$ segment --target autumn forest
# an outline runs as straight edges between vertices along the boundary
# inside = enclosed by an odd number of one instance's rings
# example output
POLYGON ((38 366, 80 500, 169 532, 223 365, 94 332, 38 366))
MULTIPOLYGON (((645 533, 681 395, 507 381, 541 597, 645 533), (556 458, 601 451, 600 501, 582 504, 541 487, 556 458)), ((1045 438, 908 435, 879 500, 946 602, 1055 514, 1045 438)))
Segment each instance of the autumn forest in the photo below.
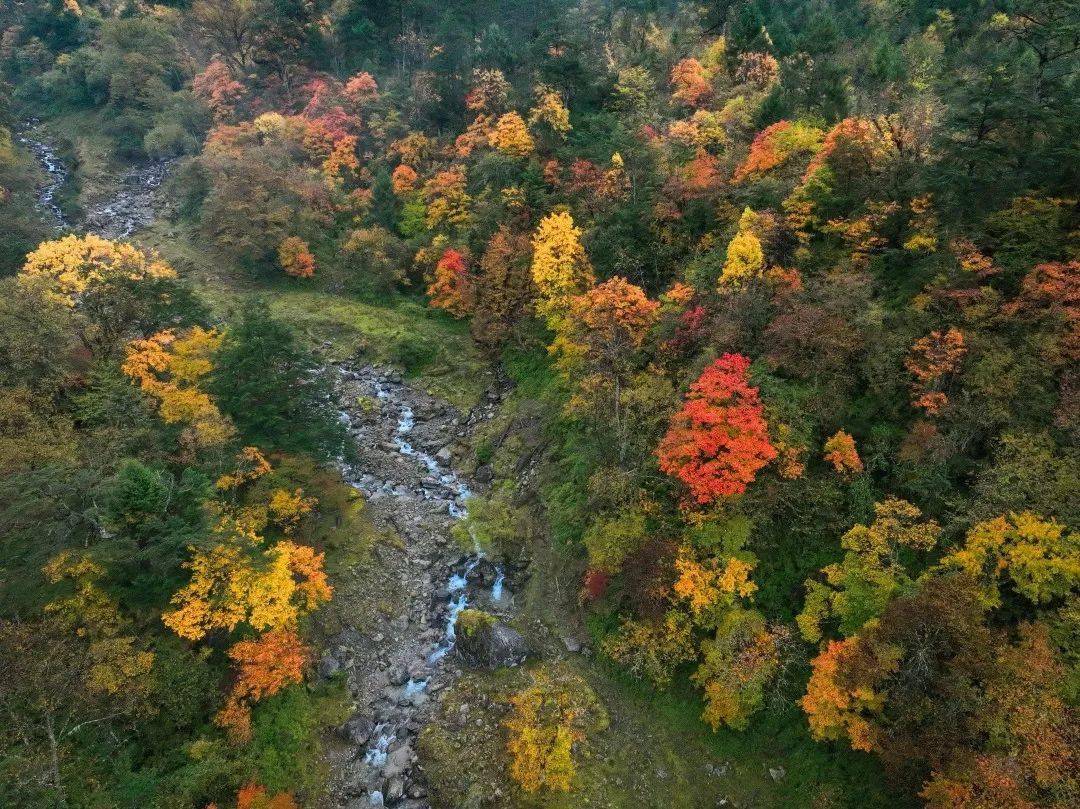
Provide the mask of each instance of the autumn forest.
POLYGON ((1080 53, 1079 0, 395 0, 4 0, 0 31, 0 806, 84 809, 348 809, 884 807, 1059 809, 1080 805, 1080 53))

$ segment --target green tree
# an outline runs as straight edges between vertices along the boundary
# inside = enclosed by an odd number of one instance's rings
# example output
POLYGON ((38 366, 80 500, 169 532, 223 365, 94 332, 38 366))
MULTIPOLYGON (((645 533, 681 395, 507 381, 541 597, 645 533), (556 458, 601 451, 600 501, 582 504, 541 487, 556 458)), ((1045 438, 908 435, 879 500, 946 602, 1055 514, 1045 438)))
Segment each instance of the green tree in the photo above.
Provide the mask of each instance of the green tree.
POLYGON ((255 300, 244 305, 237 322, 227 330, 222 346, 216 357, 210 388, 220 408, 232 418, 246 441, 260 446, 298 452, 307 452, 323 459, 334 458, 345 449, 345 430, 331 407, 332 384, 328 374, 319 370, 316 360, 299 343, 295 332, 284 323, 273 318, 265 301, 255 300))

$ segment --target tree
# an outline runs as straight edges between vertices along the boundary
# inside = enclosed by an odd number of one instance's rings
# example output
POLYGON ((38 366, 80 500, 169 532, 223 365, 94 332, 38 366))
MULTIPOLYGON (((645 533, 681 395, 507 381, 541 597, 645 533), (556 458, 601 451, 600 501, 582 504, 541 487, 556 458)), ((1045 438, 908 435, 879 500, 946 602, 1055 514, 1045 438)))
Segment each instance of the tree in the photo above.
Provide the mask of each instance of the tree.
POLYGON ((227 730, 231 738, 238 743, 250 740, 250 704, 278 693, 287 686, 302 681, 304 668, 310 651, 293 630, 268 630, 255 639, 238 642, 229 649, 228 655, 236 667, 235 678, 225 706, 215 717, 215 722, 227 730))
POLYGON ((765 264, 761 241, 755 233, 758 217, 751 209, 746 208, 740 218, 737 232, 727 247, 727 255, 718 284, 720 291, 738 289, 762 276, 765 264))
POLYGON ((601 420, 612 418, 620 457, 625 457, 627 425, 621 399, 633 367, 633 359, 655 320, 659 304, 648 299, 643 290, 618 276, 570 299, 567 311, 555 324, 556 336, 548 351, 556 356, 556 365, 565 378, 574 382, 576 393, 567 406, 570 412, 584 411, 601 420))
POLYGON ((193 92, 210 110, 216 122, 223 122, 232 118, 245 91, 244 85, 234 79, 228 65, 218 60, 212 60, 203 71, 195 76, 193 82, 193 92))
POLYGON ((605 638, 602 644, 603 652, 633 676, 651 683, 655 688, 662 689, 668 686, 676 670, 682 665, 697 658, 690 618, 686 614, 676 610, 671 610, 659 620, 624 619, 616 631, 605 638))
POLYGON ((260 12, 255 0, 197 0, 192 9, 193 19, 205 37, 218 48, 233 69, 245 74, 251 65, 258 47, 259 16, 260 12))
POLYGON ((311 278, 315 272, 315 259, 311 252, 307 242, 295 236, 290 236, 280 242, 278 246, 278 262, 287 275, 297 278, 311 278))
POLYGON ((679 61, 672 69, 670 79, 672 89, 672 100, 684 105, 694 107, 702 106, 712 95, 712 89, 708 73, 699 61, 694 58, 686 58, 679 61))
POLYGON ((846 477, 850 477, 863 473, 863 463, 858 454, 854 438, 849 434, 841 429, 825 442, 823 453, 824 460, 832 465, 837 472, 846 477))
POLYGON ((777 456, 770 442, 757 389, 749 384, 749 360, 739 354, 726 354, 708 367, 691 387, 682 409, 672 417, 668 430, 657 450, 661 470, 675 478, 687 487, 690 501, 702 506, 710 504, 721 498, 742 494, 754 480, 758 471, 777 456))
POLYGON ((312 373, 317 363, 299 346, 293 330, 271 316, 264 301, 251 301, 241 311, 239 321, 225 332, 219 351, 215 355, 210 388, 223 412, 231 417, 246 440, 257 445, 313 453, 322 458, 335 458, 344 449, 345 433, 340 421, 330 407, 330 381, 324 373, 312 373))
POLYGON ((984 622, 984 612, 975 589, 961 577, 935 577, 924 580, 918 590, 889 604, 879 619, 845 641, 830 641, 813 664, 813 672, 802 703, 815 739, 847 739, 854 749, 879 752, 892 772, 918 784, 930 768, 943 766, 959 748, 975 744, 981 737, 982 687, 994 670, 994 638, 984 622))
POLYGON ((84 345, 93 352, 106 355, 115 350, 122 336, 152 329, 169 318, 170 301, 176 296, 175 271, 157 256, 127 243, 107 240, 91 234, 83 237, 69 236, 43 243, 27 257, 19 276, 20 284, 38 290, 51 299, 71 309, 78 324, 78 334, 84 345))
POLYGON ((754 610, 736 609, 728 612, 716 630, 715 636, 702 642, 703 660, 691 678, 703 689, 706 706, 701 718, 716 731, 722 723, 736 730, 746 729, 751 714, 763 704, 765 689, 781 669, 782 663, 781 653, 791 633, 786 627, 769 628, 762 614, 754 610))
POLYGON ((843 535, 840 545, 846 552, 841 563, 822 568, 824 583, 811 579, 806 582, 807 596, 804 608, 796 620, 804 638, 812 643, 822 639, 822 623, 835 619, 842 635, 851 636, 869 621, 878 616, 896 596, 912 589, 914 582, 899 558, 900 550, 928 551, 936 545, 942 531, 935 520, 922 520, 921 510, 906 501, 891 497, 874 506, 875 520, 870 526, 858 524, 843 535))
POLYGON ((784 120, 773 124, 760 132, 753 140, 747 158, 736 170, 732 178, 734 183, 740 183, 752 178, 759 177, 785 164, 797 154, 812 154, 821 149, 823 134, 820 129, 798 121, 794 122, 784 120))
POLYGON ((533 280, 539 294, 537 311, 553 327, 565 313, 573 296, 584 291, 593 285, 595 281, 590 262, 580 241, 581 231, 575 225, 570 212, 560 211, 546 216, 539 224, 532 238, 533 254, 531 269, 533 280))
POLYGON ((1043 605, 1066 596, 1080 588, 1080 540, 1059 523, 1041 518, 1029 512, 1016 512, 976 524, 968 531, 964 545, 943 558, 940 564, 945 570, 960 570, 970 575, 981 586, 986 605, 991 608, 1000 607, 1002 602, 1002 583, 1007 580, 1010 589, 1035 605, 1043 605))
POLYGON ((528 157, 535 149, 535 144, 521 116, 515 112, 509 112, 499 118, 496 122, 488 137, 489 143, 495 149, 511 157, 520 158, 528 157))
POLYGON ((222 630, 230 632, 243 623, 259 631, 294 629, 300 615, 309 612, 331 597, 332 591, 322 568, 323 555, 306 546, 283 539, 264 550, 257 547, 259 538, 239 534, 219 538, 219 543, 204 551, 197 551, 185 566, 192 571, 190 582, 175 594, 171 601, 173 609, 162 615, 163 623, 181 637, 194 641, 201 640, 210 633, 222 630))
POLYGON ((205 389, 214 368, 214 356, 221 346, 223 337, 216 331, 194 327, 181 337, 172 330, 162 331, 144 340, 134 340, 127 346, 127 356, 122 366, 124 373, 139 384, 142 391, 157 401, 159 414, 164 423, 185 425, 180 441, 186 450, 194 451, 217 447, 230 441, 236 433, 232 423, 223 415, 205 389))
POLYGON ((471 325, 472 338, 487 350, 500 348, 514 327, 526 314, 535 293, 530 271, 530 245, 527 236, 515 234, 502 225, 491 238, 480 261, 479 273, 474 282, 474 310, 471 325))
POLYGON ((585 742, 588 733, 606 727, 607 719, 595 696, 584 681, 571 674, 557 677, 546 669, 540 669, 533 675, 531 684, 510 697, 510 714, 503 724, 507 732, 506 748, 510 756, 510 775, 523 791, 530 793, 543 789, 555 791, 569 791, 576 772, 573 756, 574 748, 585 742))
POLYGON ((458 318, 466 316, 472 308, 473 284, 467 269, 464 255, 456 249, 447 248, 436 263, 431 283, 426 287, 430 305, 443 310, 458 318))
POLYGON ((914 344, 905 361, 905 366, 914 378, 912 385, 913 400, 912 405, 923 409, 930 415, 939 414, 949 400, 944 388, 958 369, 967 351, 962 333, 952 326, 947 331, 934 331, 914 344))

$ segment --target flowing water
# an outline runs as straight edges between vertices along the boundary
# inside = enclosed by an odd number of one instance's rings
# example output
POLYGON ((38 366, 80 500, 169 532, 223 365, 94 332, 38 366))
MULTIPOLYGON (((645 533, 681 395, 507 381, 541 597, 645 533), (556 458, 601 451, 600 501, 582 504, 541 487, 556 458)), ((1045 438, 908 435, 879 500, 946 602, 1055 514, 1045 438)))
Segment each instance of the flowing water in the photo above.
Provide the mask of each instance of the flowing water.
MULTIPOLYGON (((378 404, 377 425, 384 425, 383 435, 392 424, 389 443, 399 455, 417 462, 422 473, 422 485, 409 488, 404 481, 380 480, 367 470, 342 462, 343 478, 367 497, 413 497, 444 508, 449 516, 456 520, 467 516, 467 501, 473 494, 472 489, 449 465, 418 445, 415 434, 417 419, 414 409, 406 399, 407 389, 400 383, 393 383, 368 368, 358 372, 342 367, 338 369, 342 379, 363 380, 365 390, 378 404)), ((445 603, 441 613, 441 637, 427 650, 425 672, 410 677, 401 688, 399 700, 407 702, 426 692, 440 664, 453 651, 456 640, 455 625, 459 616, 470 604, 472 574, 485 559, 483 552, 477 547, 460 562, 452 567, 445 581, 445 603)), ((381 722, 376 725, 363 756, 364 763, 375 770, 384 766, 398 738, 400 724, 381 722)), ((352 413, 342 409, 339 416, 358 440, 369 445, 378 445, 377 431, 370 427, 371 413, 352 413)), ((494 578, 487 596, 492 602, 503 601, 506 575, 501 566, 493 564, 494 578)), ((382 806, 385 799, 380 789, 373 789, 367 794, 371 806, 382 806)))

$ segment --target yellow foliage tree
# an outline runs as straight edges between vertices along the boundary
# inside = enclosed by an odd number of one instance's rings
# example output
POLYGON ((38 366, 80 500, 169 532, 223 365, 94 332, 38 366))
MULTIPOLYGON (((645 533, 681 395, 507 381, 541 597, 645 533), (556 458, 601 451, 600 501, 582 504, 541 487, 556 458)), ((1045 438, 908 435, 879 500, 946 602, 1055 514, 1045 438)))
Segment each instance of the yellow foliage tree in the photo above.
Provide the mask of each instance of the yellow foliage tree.
POLYGON ((570 212, 560 211, 547 215, 539 224, 532 238, 533 249, 532 276, 540 297, 536 310, 554 328, 568 309, 572 297, 583 292, 594 284, 595 280, 588 257, 580 241, 581 231, 575 225, 570 212))
POLYGON ((252 549, 246 537, 229 542, 223 542, 206 551, 197 551, 187 566, 192 572, 191 581, 172 597, 173 610, 163 614, 163 622, 177 634, 189 640, 200 640, 212 631, 222 629, 230 631, 243 622, 258 630, 294 628, 300 614, 314 609, 333 594, 323 570, 323 555, 308 547, 284 540, 265 550, 252 549))
POLYGON ((607 726, 607 717, 588 685, 578 677, 568 673, 557 677, 547 669, 540 669, 534 674, 532 683, 510 698, 511 713, 504 723, 508 736, 506 746, 511 758, 510 775, 525 792, 532 793, 544 788, 555 791, 569 791, 576 771, 573 755, 574 744, 585 740, 587 733, 607 726))
POLYGON ((176 279, 176 272, 156 255, 124 242, 112 241, 90 234, 82 237, 72 235, 43 243, 28 255, 18 278, 20 285, 36 291, 74 311, 80 339, 85 346, 96 353, 109 354, 124 335, 141 328, 152 328, 156 321, 155 307, 169 303, 169 290, 161 284, 176 279))
POLYGON ((545 124, 563 140, 572 128, 569 118, 569 112, 559 93, 551 87, 541 85, 536 88, 536 104, 529 110, 529 125, 534 126, 541 123, 545 124))
POLYGON ((178 423, 187 426, 182 440, 186 447, 197 449, 219 446, 235 436, 235 427, 218 409, 209 395, 199 386, 213 369, 212 357, 221 344, 222 335, 215 331, 194 327, 181 337, 173 330, 164 330, 146 339, 132 341, 127 348, 127 357, 122 366, 124 373, 137 382, 142 390, 157 401, 159 414, 166 423, 178 423))
POLYGON ((499 118, 488 136, 489 144, 494 148, 512 157, 522 158, 528 156, 534 151, 535 145, 522 117, 516 112, 509 112, 499 118))
POLYGON ((1001 605, 1001 581, 1007 579, 1018 594, 1036 604, 1044 604, 1080 588, 1080 540, 1062 525, 1029 512, 1012 513, 979 523, 968 532, 964 546, 943 558, 941 564, 942 568, 965 571, 981 584, 984 601, 991 609, 1001 605))
POLYGON ((760 240, 754 232, 759 216, 747 207, 740 218, 738 230, 728 246, 727 257, 717 286, 721 291, 741 288, 762 275, 765 267, 764 254, 760 240))
POLYGON ((87 687, 98 694, 121 695, 140 702, 149 697, 152 686, 151 672, 155 657, 154 653, 137 649, 135 637, 121 635, 125 623, 116 601, 102 589, 99 582, 105 575, 106 569, 86 555, 63 550, 42 568, 46 579, 54 585, 66 585, 71 588, 70 594, 56 598, 45 606, 45 612, 59 621, 62 627, 88 642, 87 687))

